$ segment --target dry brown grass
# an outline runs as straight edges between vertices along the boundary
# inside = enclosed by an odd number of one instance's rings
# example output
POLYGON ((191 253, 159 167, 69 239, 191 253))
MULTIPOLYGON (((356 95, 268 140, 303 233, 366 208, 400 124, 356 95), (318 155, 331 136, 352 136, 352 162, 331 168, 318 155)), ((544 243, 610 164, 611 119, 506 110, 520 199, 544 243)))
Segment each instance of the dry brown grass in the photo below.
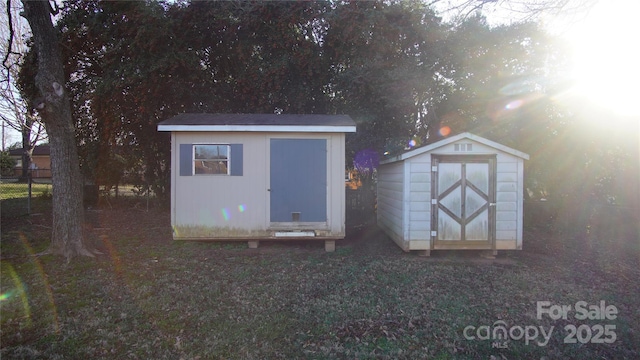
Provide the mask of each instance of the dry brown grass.
POLYGON ((523 252, 509 252, 494 260, 482 259, 475 253, 435 253, 430 259, 402 252, 372 224, 350 231, 346 240, 338 243, 336 253, 324 253, 322 242, 261 243, 260 249, 247 249, 246 243, 172 242, 168 210, 139 211, 132 203, 87 213, 87 236, 105 255, 95 259, 83 258, 66 265, 63 259, 46 256, 27 256, 47 247, 49 215, 14 218, 2 217, 1 358, 131 358, 178 359, 241 358, 245 359, 298 358, 508 358, 636 358, 640 352, 640 274, 636 239, 626 239, 628 246, 609 252, 585 243, 585 239, 560 239, 544 233, 527 233, 523 252), (491 340, 466 340, 462 332, 466 326, 493 325, 498 319, 511 326, 555 326, 553 336, 545 347, 519 340, 510 341, 505 349, 493 348, 491 340), (594 304, 602 300, 617 307, 619 312, 616 320, 594 321, 536 319, 536 302, 544 300, 557 304, 573 304, 582 300, 594 304), (565 325, 616 324, 616 341, 611 344, 564 344, 565 325))

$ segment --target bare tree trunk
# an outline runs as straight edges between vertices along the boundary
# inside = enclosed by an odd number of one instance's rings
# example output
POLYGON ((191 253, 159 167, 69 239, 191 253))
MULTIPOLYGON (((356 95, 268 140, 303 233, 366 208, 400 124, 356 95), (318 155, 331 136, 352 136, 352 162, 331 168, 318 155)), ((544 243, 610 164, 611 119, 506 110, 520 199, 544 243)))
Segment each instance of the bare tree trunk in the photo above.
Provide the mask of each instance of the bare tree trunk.
POLYGON ((52 23, 50 5, 48 1, 33 1, 23 0, 24 14, 32 29, 34 44, 37 54, 38 71, 35 80, 38 89, 43 100, 42 104, 37 104, 50 139, 53 206, 53 226, 51 248, 52 253, 64 255, 67 259, 79 255, 93 256, 84 244, 83 229, 84 218, 82 178, 80 170, 69 96, 64 87, 65 79, 57 35, 52 23))

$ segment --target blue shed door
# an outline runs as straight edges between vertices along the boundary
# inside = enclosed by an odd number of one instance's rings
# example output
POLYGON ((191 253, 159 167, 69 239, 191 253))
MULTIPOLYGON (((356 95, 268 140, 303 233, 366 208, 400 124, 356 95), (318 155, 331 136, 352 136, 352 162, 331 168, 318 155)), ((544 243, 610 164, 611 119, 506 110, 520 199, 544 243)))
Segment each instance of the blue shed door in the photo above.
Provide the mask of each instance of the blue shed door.
POLYGON ((327 218, 327 139, 270 139, 270 222, 326 222, 327 218))

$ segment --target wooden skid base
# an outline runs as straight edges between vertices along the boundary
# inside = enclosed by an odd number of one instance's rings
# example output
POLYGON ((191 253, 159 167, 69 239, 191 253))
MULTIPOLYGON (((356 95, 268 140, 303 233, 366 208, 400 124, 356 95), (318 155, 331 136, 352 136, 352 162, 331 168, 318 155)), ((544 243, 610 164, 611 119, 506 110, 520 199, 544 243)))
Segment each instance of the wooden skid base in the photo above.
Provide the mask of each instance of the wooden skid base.
POLYGON ((482 251, 481 253, 481 257, 489 259, 496 259, 494 258, 498 255, 498 251, 496 250, 490 250, 486 251, 482 251))
MULTIPOLYGON (((307 240, 314 241, 324 241, 325 249, 326 252, 335 252, 336 246, 336 240, 341 240, 342 237, 323 238, 315 237, 311 238, 301 237, 282 237, 278 238, 270 237, 267 237, 260 239, 266 241, 291 241, 307 240)), ((174 238, 174 240, 183 241, 203 241, 207 242, 226 241, 246 241, 249 249, 257 249, 259 246, 260 240, 249 240, 246 238, 219 238, 215 239, 211 238, 193 238, 189 239, 185 238, 180 238, 178 239, 174 238)))
POLYGON ((248 247, 251 249, 257 249, 259 245, 259 241, 248 241, 248 247))
POLYGON ((333 240, 326 240, 325 243, 325 251, 328 252, 334 252, 335 250, 335 241, 333 240))
MULTIPOLYGON (((498 254, 498 250, 480 250, 479 253, 481 257, 491 259, 495 259, 495 258, 498 254)), ((419 255, 417 256, 426 257, 430 257, 432 251, 430 250, 413 250, 419 255)), ((458 251, 462 249, 460 249, 455 249, 452 251, 458 251)), ((404 252, 410 252, 408 251, 404 250, 406 251, 404 252)))

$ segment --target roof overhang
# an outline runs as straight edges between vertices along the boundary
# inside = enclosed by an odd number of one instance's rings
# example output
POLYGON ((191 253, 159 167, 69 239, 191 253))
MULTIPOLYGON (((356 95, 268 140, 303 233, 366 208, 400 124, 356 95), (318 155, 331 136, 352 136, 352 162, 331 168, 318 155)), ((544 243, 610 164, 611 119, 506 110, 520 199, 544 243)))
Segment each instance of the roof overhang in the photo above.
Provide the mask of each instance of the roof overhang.
POLYGON ((356 132, 356 126, 334 126, 308 125, 304 126, 278 125, 163 125, 161 123, 158 127, 158 131, 187 132, 308 132, 337 133, 356 132))
POLYGON ((299 114, 218 114, 196 113, 182 113, 159 123, 157 129, 159 131, 184 132, 279 132, 344 133, 356 131, 356 123, 347 115, 299 114))

